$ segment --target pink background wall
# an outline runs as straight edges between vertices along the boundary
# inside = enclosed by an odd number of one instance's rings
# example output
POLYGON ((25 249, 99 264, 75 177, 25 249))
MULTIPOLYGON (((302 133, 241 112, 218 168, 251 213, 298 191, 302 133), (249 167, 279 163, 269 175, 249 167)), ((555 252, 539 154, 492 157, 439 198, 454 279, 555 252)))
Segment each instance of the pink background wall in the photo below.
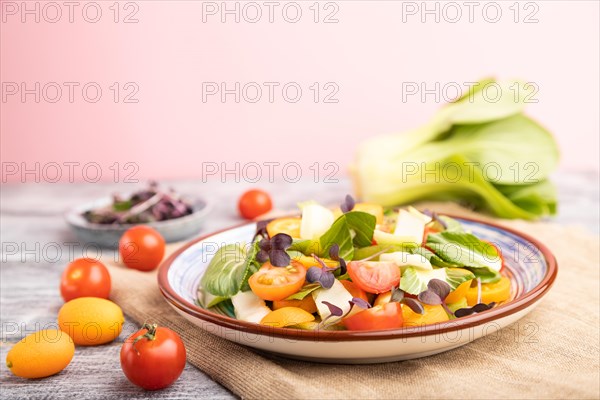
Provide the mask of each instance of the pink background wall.
MULTIPOLYGON (((297 24, 284 21, 281 1, 269 23, 266 5, 260 22, 235 21, 231 14, 223 24, 220 15, 203 15, 203 7, 221 6, 221 2, 153 1, 122 2, 117 24, 111 2, 97 2, 103 14, 96 24, 84 20, 82 9, 88 2, 80 2, 69 23, 69 8, 61 6, 62 17, 55 24, 56 9, 40 7, 40 22, 35 22, 35 15, 22 15, 21 2, 2 1, 1 52, 1 79, 3 86, 1 109, 1 156, 5 181, 21 181, 21 174, 6 174, 7 162, 33 169, 35 163, 96 162, 102 167, 102 180, 112 180, 114 172, 108 167, 119 161, 122 174, 126 161, 137 164, 136 178, 200 177, 202 162, 271 162, 298 161, 307 177, 314 162, 334 162, 341 166, 338 176, 344 174, 358 142, 373 135, 406 130, 425 122, 439 105, 431 95, 423 103, 418 95, 402 101, 402 82, 424 82, 429 86, 468 82, 491 74, 502 78, 519 77, 539 85, 538 103, 528 105, 528 112, 555 133, 562 149, 561 168, 574 170, 599 169, 599 2, 544 1, 521 3, 517 24, 513 2, 498 2, 502 15, 497 24, 486 21, 495 18, 495 10, 481 2, 469 21, 468 8, 461 6, 462 16, 457 23, 448 22, 457 14, 444 3, 438 3, 441 21, 435 22, 435 15, 421 15, 421 2, 363 1, 320 3, 319 23, 314 22, 313 2, 298 2, 303 15, 297 24), (223 104, 216 95, 202 101, 202 82, 242 82, 280 82, 272 104, 264 87, 261 101, 236 103, 230 94, 223 104), (37 104, 33 95, 10 95, 10 82, 25 82, 28 88, 56 81, 62 88, 62 98, 55 103, 48 102, 56 95, 50 86, 37 104), (320 82, 322 96, 325 82, 334 82, 339 88, 335 103, 313 102, 312 83, 320 82), (304 90, 298 103, 287 102, 279 89, 287 82, 295 82, 304 90), (103 95, 96 104, 84 100, 81 89, 88 82, 96 82, 103 95), (137 103, 125 103, 123 97, 133 89, 122 87, 129 81, 138 86, 137 103), (72 104, 64 82, 77 82, 72 104), (122 86, 117 104, 110 86, 116 81, 122 86), (322 23, 322 19, 337 8, 336 23, 322 23), (124 17, 133 11, 138 23, 123 23, 124 17), (523 23, 530 13, 539 22, 523 23), (414 16, 408 12, 420 8, 414 16)), ((84 16, 94 19, 95 9, 89 5, 84 16)), ((246 8, 248 19, 254 18, 255 9, 246 8)), ((293 19, 294 9, 289 7, 286 16, 293 19)), ((82 172, 76 169, 74 179, 81 180, 82 172)), ((66 167, 62 166, 62 180, 67 180, 66 167)), ((32 10, 37 2, 27 2, 32 10)))

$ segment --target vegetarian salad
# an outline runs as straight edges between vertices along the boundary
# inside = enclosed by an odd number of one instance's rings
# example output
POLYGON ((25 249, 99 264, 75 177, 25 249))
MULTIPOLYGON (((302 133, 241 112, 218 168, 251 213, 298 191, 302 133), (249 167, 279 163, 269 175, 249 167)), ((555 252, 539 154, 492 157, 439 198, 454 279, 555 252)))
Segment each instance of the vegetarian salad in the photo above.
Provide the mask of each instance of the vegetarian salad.
POLYGON ((209 264, 198 289, 198 304, 204 308, 229 307, 239 320, 270 326, 312 330, 380 330, 437 323, 485 311, 510 298, 510 279, 502 275, 503 261, 499 249, 493 244, 482 240, 465 230, 458 220, 428 211, 421 212, 412 207, 386 210, 376 204, 356 203, 349 195, 340 207, 333 210, 313 202, 301 204, 302 217, 289 217, 259 222, 253 242, 228 244, 219 249, 209 264))

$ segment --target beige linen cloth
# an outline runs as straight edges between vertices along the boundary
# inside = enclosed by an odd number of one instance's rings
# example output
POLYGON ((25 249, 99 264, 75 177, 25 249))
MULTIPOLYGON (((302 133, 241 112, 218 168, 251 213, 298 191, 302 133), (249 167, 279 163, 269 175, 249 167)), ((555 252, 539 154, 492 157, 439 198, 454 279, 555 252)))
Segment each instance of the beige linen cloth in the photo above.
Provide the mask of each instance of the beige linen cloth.
MULTIPOLYGON (((250 349, 204 332, 175 313, 160 295, 155 273, 143 273, 112 264, 110 270, 113 280, 112 299, 121 306, 126 314, 137 322, 152 321, 171 328, 180 334, 187 348, 188 361, 242 398, 302 398, 306 399, 345 398, 479 398, 509 398, 514 399, 553 398, 600 398, 599 339, 599 238, 578 228, 570 228, 551 223, 533 223, 501 220, 500 224, 517 229, 539 239, 553 251, 558 260, 559 272, 553 287, 537 308, 513 326, 464 346, 438 355, 409 361, 370 365, 332 365, 295 361, 256 353, 250 349)), ((458 215, 483 217, 452 204, 436 203, 426 205, 429 209, 458 215)), ((167 251, 173 251, 175 246, 170 246, 167 251)))

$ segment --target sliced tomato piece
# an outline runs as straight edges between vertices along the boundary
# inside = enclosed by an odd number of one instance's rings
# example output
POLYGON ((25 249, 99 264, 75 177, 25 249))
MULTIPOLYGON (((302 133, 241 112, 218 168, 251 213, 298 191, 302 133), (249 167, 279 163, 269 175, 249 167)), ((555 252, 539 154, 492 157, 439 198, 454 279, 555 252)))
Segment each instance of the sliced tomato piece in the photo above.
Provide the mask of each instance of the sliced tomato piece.
POLYGON ((282 300, 299 291, 302 287, 305 281, 306 271, 305 267, 299 262, 292 260, 291 264, 286 267, 275 267, 269 262, 265 263, 259 270, 250 277, 248 282, 253 292, 262 299, 271 301, 282 300))
POLYGON ((300 238, 300 234, 301 218, 297 217, 288 217, 284 218, 278 218, 268 223, 266 229, 269 237, 272 237, 279 233, 283 233, 287 234, 293 238, 300 238))
POLYGON ((358 287, 367 292, 378 294, 388 291, 393 287, 397 287, 400 281, 400 269, 396 264, 391 262, 371 261, 352 261, 346 266, 351 279, 358 287))
POLYGON ((377 296, 373 305, 376 306, 384 305, 390 302, 391 302, 391 297, 392 293, 391 291, 387 291, 382 293, 378 295, 377 296))
POLYGON ((471 285, 472 280, 471 280, 464 282, 458 286, 455 290, 451 291, 445 299, 445 302, 448 304, 457 302, 466 297, 468 291, 471 285))
POLYGON ((426 244, 427 242, 427 238, 429 234, 439 233, 440 231, 440 229, 433 225, 428 224, 428 225, 425 226, 425 228, 423 236, 422 244, 426 244))
POLYGON ((261 320, 260 324, 275 327, 283 327, 300 324, 312 321, 316 318, 313 315, 302 309, 297 307, 285 307, 273 311, 268 314, 261 320))
POLYGON ((340 281, 344 287, 353 297, 362 299, 368 302, 369 302, 369 299, 367 293, 358 286, 358 285, 351 281, 347 280, 340 280, 340 281))
POLYGON ((367 309, 347 317, 343 319, 343 323, 348 330, 377 330, 398 328, 403 326, 403 320, 402 311, 399 303, 395 302, 367 309))
MULTIPOLYGON (((315 266, 321 268, 321 264, 316 261, 314 257, 302 255, 302 256, 298 257, 294 257, 294 260, 300 262, 304 267, 308 269, 312 266, 315 266)), ((333 268, 337 267, 339 263, 338 261, 333 260, 325 258, 321 258, 321 259, 325 264, 327 266, 333 268)))
POLYGON ((420 314, 414 312, 407 306, 403 304, 402 309, 403 318, 406 326, 416 327, 440 322, 448 321, 449 317, 442 305, 423 305, 424 313, 420 314))
POLYGON ((280 309, 286 307, 293 307, 300 308, 306 311, 311 314, 317 312, 317 307, 313 298, 312 295, 307 295, 304 299, 300 300, 283 300, 273 301, 272 309, 275 310, 280 309))
MULTIPOLYGON (((510 299, 510 279, 506 277, 502 277, 498 282, 492 283, 486 283, 481 285, 481 302, 487 304, 494 302, 498 303, 510 299)), ((478 289, 476 285, 473 287, 469 287, 466 295, 468 304, 470 306, 477 304, 478 289)))

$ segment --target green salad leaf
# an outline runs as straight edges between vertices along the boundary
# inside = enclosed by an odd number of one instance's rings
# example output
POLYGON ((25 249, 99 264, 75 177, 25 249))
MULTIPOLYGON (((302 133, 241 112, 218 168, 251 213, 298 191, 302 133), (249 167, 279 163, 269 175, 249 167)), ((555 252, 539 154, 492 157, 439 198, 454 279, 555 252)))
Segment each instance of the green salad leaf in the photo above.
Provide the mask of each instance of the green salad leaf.
POLYGON ((426 270, 409 267, 404 270, 400 283, 400 289, 410 294, 417 295, 428 289, 428 283, 433 279, 438 279, 448 283, 452 290, 456 289, 461 283, 471 280, 475 278, 475 275, 471 272, 465 269, 449 268, 435 268, 432 270, 426 270))
POLYGON ((339 257, 346 259, 352 259, 353 253, 354 253, 353 240, 349 225, 345 216, 346 215, 341 215, 319 239, 319 249, 318 256, 327 257, 329 250, 333 244, 338 244, 339 248, 339 257))
POLYGON ((214 296, 226 298, 230 298, 241 290, 248 290, 247 281, 250 275, 258 269, 258 264, 255 259, 258 249, 258 242, 254 242, 250 246, 238 243, 230 244, 223 246, 219 249, 211 260, 201 280, 200 284, 203 289, 214 296))
POLYGON ((342 215, 336 219, 330 228, 317 240, 294 240, 289 250, 300 252, 306 255, 316 254, 320 257, 328 258, 330 247, 336 243, 339 247, 339 257, 348 260, 352 260, 354 255, 355 245, 359 248, 371 245, 376 223, 376 218, 372 215, 364 212, 352 211, 342 215))
POLYGON ((359 248, 369 246, 372 244, 373 235, 376 224, 376 217, 368 213, 357 211, 349 211, 339 218, 345 217, 348 227, 354 235, 353 238, 353 245, 359 248))
POLYGON ((488 268, 498 270, 501 268, 502 264, 501 258, 495 246, 481 240, 471 233, 463 232, 444 231, 437 233, 428 235, 427 240, 427 246, 438 256, 446 262, 462 266, 473 268, 488 268))
POLYGON ((495 283, 501 279, 501 274, 497 271, 488 267, 484 267, 482 268, 466 268, 474 274, 475 278, 479 278, 482 283, 495 283))
POLYGON ((286 300, 301 300, 312 293, 313 292, 321 287, 322 286, 318 283, 311 283, 304 285, 298 292, 293 294, 286 298, 286 300))
POLYGON ((412 250, 412 254, 419 254, 426 258, 434 266, 444 268, 459 268, 463 266, 459 264, 448 262, 444 260, 428 249, 423 247, 417 248, 412 250))

